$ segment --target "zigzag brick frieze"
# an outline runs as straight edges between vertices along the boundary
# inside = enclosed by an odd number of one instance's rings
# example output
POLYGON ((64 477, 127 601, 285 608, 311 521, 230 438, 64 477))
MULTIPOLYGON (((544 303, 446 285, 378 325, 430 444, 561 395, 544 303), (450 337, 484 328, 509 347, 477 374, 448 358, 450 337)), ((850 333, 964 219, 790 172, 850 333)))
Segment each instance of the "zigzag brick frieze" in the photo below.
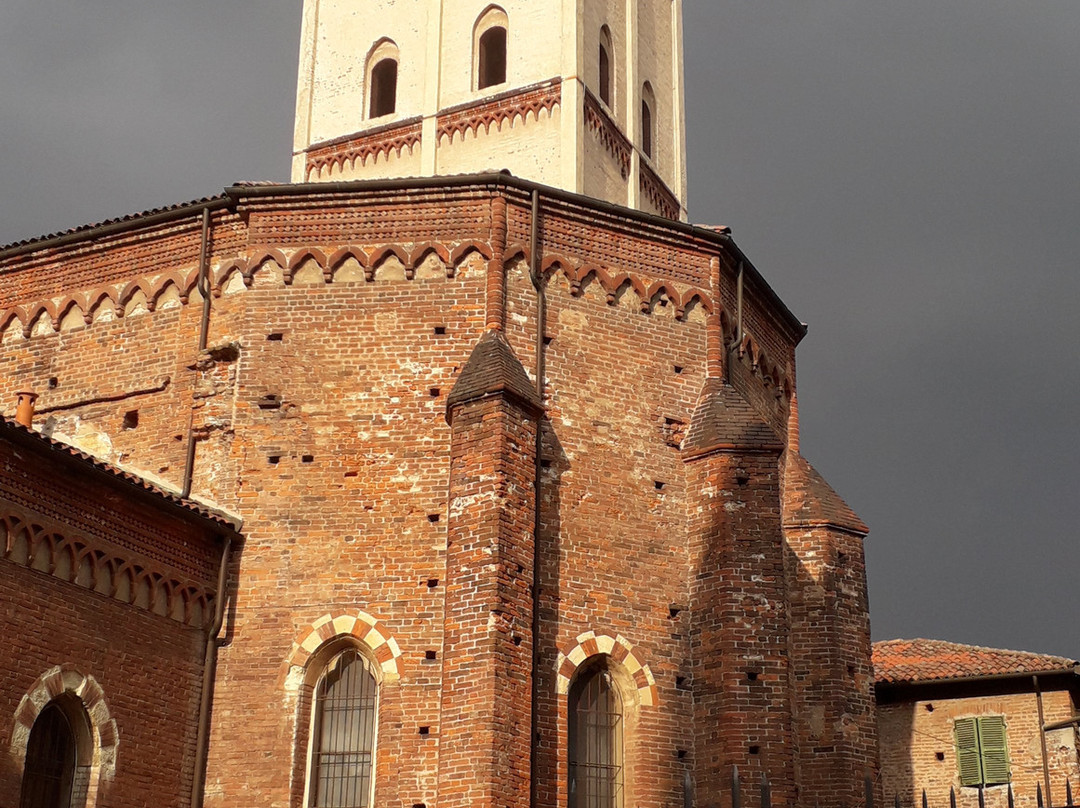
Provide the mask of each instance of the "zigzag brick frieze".
POLYGON ((183 580, 163 568, 151 564, 144 558, 124 557, 84 536, 66 536, 18 513, 8 512, 0 517, 0 550, 7 561, 56 577, 66 582, 195 627, 202 627, 210 617, 214 597, 197 584, 183 580))
POLYGON ((675 196, 657 174, 642 160, 640 167, 639 185, 641 190, 661 215, 670 219, 679 219, 679 203, 675 196))
MULTIPOLYGON (((248 248, 246 255, 221 261, 210 272, 210 289, 214 298, 253 286, 256 276, 271 266, 279 272, 284 286, 293 285, 296 271, 311 261, 318 269, 324 283, 339 282, 339 272, 351 259, 361 268, 365 282, 374 282, 390 258, 402 267, 406 281, 415 280, 417 268, 431 256, 443 266, 440 273, 451 279, 473 252, 488 261, 492 256, 491 246, 481 241, 470 240, 452 244, 425 242, 371 246, 348 245, 308 246, 288 251, 268 246, 248 248)), ((41 337, 123 317, 138 316, 185 305, 198 300, 198 269, 161 273, 90 291, 72 292, 58 298, 15 307, 0 312, 0 344, 41 337)), ((633 293, 640 313, 650 315, 670 307, 676 320, 683 320, 697 307, 705 316, 722 312, 726 324, 730 319, 708 290, 700 286, 593 264, 562 255, 548 254, 542 262, 546 280, 561 279, 572 296, 583 296, 585 286, 594 281, 601 287, 608 305, 616 305, 623 294, 633 293)), ((767 355, 753 335, 744 327, 738 354, 765 383, 780 393, 786 389, 783 371, 767 355)), ((508 265, 517 259, 529 260, 527 248, 517 244, 508 246, 503 261, 508 265)), ((734 331, 729 326, 724 341, 734 341, 734 331)))
POLYGON ((586 90, 584 96, 584 104, 585 120, 587 128, 596 135, 604 146, 619 164, 622 178, 627 179, 629 175, 631 164, 632 146, 630 142, 620 130, 592 93, 586 90))
POLYGON ((346 164, 353 167, 358 162, 365 166, 369 160, 387 159, 392 153, 399 157, 406 148, 411 153, 422 141, 422 119, 416 118, 388 127, 384 127, 355 136, 314 147, 308 152, 306 166, 308 179, 314 179, 327 171, 340 173, 346 164))
POLYGON ((513 125, 518 118, 527 123, 530 114, 535 121, 543 110, 551 115, 555 107, 561 104, 561 80, 555 80, 521 91, 515 91, 465 105, 441 114, 438 119, 438 138, 440 143, 444 137, 453 140, 455 136, 464 137, 467 133, 476 134, 481 128, 488 134, 493 124, 499 130, 506 121, 513 125))

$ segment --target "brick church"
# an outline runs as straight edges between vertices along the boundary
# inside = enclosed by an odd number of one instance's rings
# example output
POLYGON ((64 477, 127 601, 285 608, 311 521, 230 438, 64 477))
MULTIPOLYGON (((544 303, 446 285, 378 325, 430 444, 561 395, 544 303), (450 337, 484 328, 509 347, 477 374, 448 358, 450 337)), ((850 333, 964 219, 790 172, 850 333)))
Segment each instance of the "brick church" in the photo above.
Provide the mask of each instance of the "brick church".
POLYGON ((733 765, 750 781, 766 773, 777 805, 854 805, 877 758, 863 543, 867 528, 799 453, 795 349, 806 331, 723 228, 687 225, 680 0, 305 0, 292 184, 236 184, 216 196, 0 247, 0 626, 0 806, 15 808, 185 808, 655 808, 728 806, 733 765))

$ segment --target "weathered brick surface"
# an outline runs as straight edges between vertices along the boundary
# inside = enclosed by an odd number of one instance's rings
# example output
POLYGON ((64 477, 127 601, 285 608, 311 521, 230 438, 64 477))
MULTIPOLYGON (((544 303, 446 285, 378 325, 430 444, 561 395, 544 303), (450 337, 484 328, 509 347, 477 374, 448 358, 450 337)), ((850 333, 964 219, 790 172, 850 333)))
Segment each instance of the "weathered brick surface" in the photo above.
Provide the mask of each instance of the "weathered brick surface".
MULTIPOLYGON (((310 691, 306 678, 313 624, 332 639, 335 623, 322 617, 365 613, 392 639, 371 652, 383 666, 374 806, 519 804, 528 787, 532 508, 530 419, 497 398, 464 405, 453 427, 446 420, 447 397, 488 325, 502 327, 512 353, 535 380, 537 296, 529 277, 530 199, 511 184, 408 191, 317 191, 298 196, 250 196, 214 214, 210 354, 197 356, 200 304, 192 273, 199 252, 189 229, 176 224, 110 241, 10 259, 0 279, 15 281, 13 307, 0 312, 0 402, 31 386, 66 434, 178 485, 190 416, 197 441, 194 491, 243 516, 245 538, 216 689, 206 802, 217 807, 303 804, 310 691), (81 301, 116 300, 124 316, 111 322, 63 320, 60 333, 23 336, 28 312, 62 294, 81 301), (171 294, 163 277, 176 274, 188 301, 150 311, 129 288, 140 269, 117 281, 125 251, 146 249, 160 257, 138 288, 150 304, 171 294), (489 474, 514 493, 489 512, 462 507, 466 497, 496 490, 489 474), (138 426, 124 429, 124 414, 138 408, 138 426), (501 552, 479 564, 483 541, 501 552), (471 608, 498 601, 498 615, 471 608)), ((785 568, 781 455, 791 414, 798 324, 747 269, 741 344, 735 333, 739 256, 718 238, 546 198, 540 235, 546 304, 539 533, 535 535, 539 609, 536 752, 538 806, 566 805, 566 704, 558 674, 568 659, 607 652, 625 674, 627 805, 649 808, 681 804, 685 772, 696 774, 699 804, 719 801, 730 762, 765 771, 793 797, 806 754, 799 713, 835 699, 789 673, 788 643, 814 636, 812 623, 793 631, 793 588, 812 585, 785 568), (721 345, 735 345, 728 362, 729 395, 777 437, 775 447, 690 460, 680 448, 721 345)), ((856 597, 850 623, 834 635, 854 658, 870 648, 856 597)), ((811 779, 823 804, 842 786, 815 775, 811 779)))
MULTIPOLYGON (((959 808, 974 808, 979 805, 978 789, 960 786, 953 723, 958 718, 993 715, 1005 717, 1015 804, 1024 808, 1036 806, 1036 789, 1044 783, 1036 697, 1027 678, 1008 686, 975 683, 927 689, 897 688, 878 709, 883 789, 887 795, 898 794, 905 803, 918 803, 924 788, 932 804, 948 804, 950 788, 955 789, 959 808)), ((1065 804, 1065 779, 1075 784, 1079 776, 1076 731, 1071 727, 1046 733, 1047 759, 1052 791, 1050 804, 1065 804)), ((1044 681, 1043 708, 1047 724, 1067 719, 1075 714, 1075 700, 1059 676, 1056 681, 1044 681)), ((1009 801, 1006 787, 986 788, 985 798, 988 808, 1004 808, 1009 801)))
POLYGON ((187 806, 191 786, 207 624, 214 604, 219 550, 212 525, 198 525, 163 501, 160 508, 136 500, 129 483, 56 457, 59 450, 36 438, 40 446, 14 445, 6 433, 0 440, 0 621, 3 652, 0 656, 0 737, 5 745, 0 770, 0 805, 18 805, 25 743, 36 716, 46 701, 74 688, 89 714, 98 740, 97 764, 86 783, 100 806, 187 806))

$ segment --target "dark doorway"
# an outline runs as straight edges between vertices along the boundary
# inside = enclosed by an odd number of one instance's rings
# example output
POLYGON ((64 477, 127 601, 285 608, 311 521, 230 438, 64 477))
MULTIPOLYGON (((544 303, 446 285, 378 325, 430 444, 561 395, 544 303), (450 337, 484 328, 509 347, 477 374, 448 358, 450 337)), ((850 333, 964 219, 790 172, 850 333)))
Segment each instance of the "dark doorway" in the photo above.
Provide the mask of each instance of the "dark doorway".
POLYGON ((483 89, 506 82, 507 66, 507 29, 502 27, 494 27, 482 33, 479 43, 479 63, 478 68, 479 76, 478 89, 483 89))
POLYGON ((20 803, 20 808, 71 808, 72 791, 77 761, 76 737, 69 721, 62 708, 53 701, 40 713, 32 728, 28 744, 20 803))

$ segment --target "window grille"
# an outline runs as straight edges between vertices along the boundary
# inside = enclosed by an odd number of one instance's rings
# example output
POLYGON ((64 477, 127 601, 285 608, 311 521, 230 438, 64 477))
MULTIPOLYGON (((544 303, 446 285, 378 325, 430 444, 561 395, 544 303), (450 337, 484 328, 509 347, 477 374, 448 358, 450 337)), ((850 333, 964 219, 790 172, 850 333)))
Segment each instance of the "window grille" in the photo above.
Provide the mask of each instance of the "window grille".
POLYGON ((595 669, 579 678, 570 692, 569 729, 569 808, 623 808, 623 719, 621 703, 616 687, 609 672, 603 669, 595 669))
POLYGON ((496 26, 484 31, 479 40, 478 89, 483 89, 506 82, 507 64, 507 28, 496 26))
POLYGON ((313 808, 367 808, 371 803, 376 721, 377 684, 368 660, 355 650, 349 649, 332 661, 318 686, 315 707, 313 770, 315 785, 312 804, 313 808))
POLYGON ((34 723, 28 743, 20 802, 20 808, 71 808, 72 790, 77 761, 76 742, 74 732, 62 709, 56 703, 50 703, 42 711, 34 723))
POLYGON ((369 117, 374 118, 392 114, 396 111, 396 95, 398 75, 398 63, 396 59, 388 58, 381 60, 372 68, 369 117))

